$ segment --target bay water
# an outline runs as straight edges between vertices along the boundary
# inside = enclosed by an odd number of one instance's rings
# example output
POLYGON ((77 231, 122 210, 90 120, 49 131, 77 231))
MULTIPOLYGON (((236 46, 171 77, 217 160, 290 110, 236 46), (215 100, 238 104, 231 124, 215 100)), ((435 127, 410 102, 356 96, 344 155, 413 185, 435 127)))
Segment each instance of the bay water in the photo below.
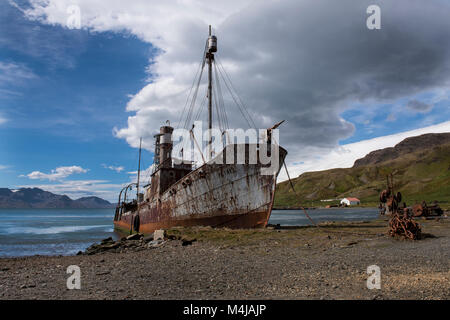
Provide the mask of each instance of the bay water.
MULTIPOLYGON (((72 255, 84 250, 92 244, 106 238, 111 237, 118 239, 118 235, 114 233, 113 226, 114 209, 0 209, 0 257, 13 257, 39 255, 72 255)), ((378 208, 352 208, 344 209, 331 209, 321 209, 309 210, 308 213, 315 222, 332 221, 366 221, 376 219, 378 215, 378 208)), ((269 223, 274 225, 279 224, 283 226, 302 226, 312 224, 301 210, 273 210, 269 223)))

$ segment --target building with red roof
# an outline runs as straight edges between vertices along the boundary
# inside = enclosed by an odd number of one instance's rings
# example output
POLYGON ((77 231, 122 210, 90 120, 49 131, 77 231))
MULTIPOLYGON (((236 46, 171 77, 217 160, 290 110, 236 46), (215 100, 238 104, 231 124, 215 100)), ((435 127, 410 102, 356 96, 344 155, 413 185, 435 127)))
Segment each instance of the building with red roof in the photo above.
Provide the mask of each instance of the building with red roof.
POLYGON ((343 198, 340 203, 343 204, 348 205, 346 206, 358 205, 360 204, 360 200, 358 198, 352 197, 346 197, 348 198, 343 198))

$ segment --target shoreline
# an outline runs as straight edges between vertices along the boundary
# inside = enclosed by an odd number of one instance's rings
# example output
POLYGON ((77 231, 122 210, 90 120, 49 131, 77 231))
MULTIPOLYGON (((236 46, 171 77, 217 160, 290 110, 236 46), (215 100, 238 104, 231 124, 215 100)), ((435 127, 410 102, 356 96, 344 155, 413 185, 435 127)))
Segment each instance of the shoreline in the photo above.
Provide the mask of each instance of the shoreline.
POLYGON ((321 207, 281 207, 277 208, 275 207, 271 210, 303 210, 303 209, 307 210, 326 209, 335 209, 333 210, 340 209, 378 209, 378 207, 372 206, 358 206, 338 207, 329 207, 329 208, 319 206, 321 207))
MULTIPOLYGON (((16 257, 28 257, 36 255, 51 256, 64 255, 62 256, 75 255, 79 250, 83 250, 88 246, 96 241, 112 236, 117 239, 129 233, 119 233, 116 226, 112 225, 113 218, 107 219, 109 209, 100 209, 90 214, 89 210, 77 210, 76 219, 66 218, 71 216, 71 212, 66 210, 59 215, 63 220, 62 224, 65 229, 69 229, 74 226, 79 227, 82 231, 87 233, 88 238, 83 238, 83 235, 78 236, 75 230, 51 230, 58 229, 58 225, 47 224, 44 229, 37 229, 35 225, 28 223, 27 227, 31 228, 34 233, 29 238, 26 233, 28 230, 21 231, 5 232, 6 237, 5 245, 0 245, 0 259, 16 257), (82 218, 86 214, 89 218, 102 219, 92 223, 82 218), (103 230, 93 228, 97 224, 106 228, 103 230), (58 232, 72 232, 63 234, 58 238, 58 232), (90 229, 83 230, 84 225, 88 225, 90 229), (28 238, 21 244, 22 237, 28 238), (13 246, 16 243, 20 243, 18 247, 13 246), (65 237, 70 237, 70 240, 64 240, 65 237), (96 234, 105 232, 105 234, 96 234)), ((371 220, 377 216, 372 209, 353 209, 348 211, 334 210, 316 210, 308 212, 312 218, 315 213, 321 215, 316 222, 328 220, 328 221, 339 220, 371 220), (351 218, 347 218, 343 212, 355 216, 351 218)), ((279 224, 284 225, 307 225, 311 224, 309 220, 305 219, 303 212, 293 210, 289 211, 274 211, 269 223, 275 225, 279 224), (293 214, 298 215, 298 218, 292 219, 293 216, 286 218, 285 214, 293 214)), ((33 216, 33 219, 44 222, 54 214, 60 212, 56 209, 54 213, 45 211, 31 209, 29 213, 25 212, 25 216, 33 216), (38 218, 43 214, 45 218, 38 218), (36 214, 37 218, 32 215, 36 214)), ((11 216, 8 221, 14 222, 14 211, 7 216, 11 216)), ((14 225, 20 228, 19 224, 15 223, 14 225)), ((13 229, 12 225, 9 229, 13 229)))
MULTIPOLYGON (((319 226, 324 225, 339 225, 348 223, 351 224, 365 224, 373 222, 382 220, 387 222, 390 216, 388 215, 383 217, 379 216, 377 219, 373 220, 344 221, 337 221, 333 220, 327 221, 323 221, 318 223, 319 226)), ((23 259, 43 257, 44 258, 57 257, 55 258, 73 257, 79 255, 76 253, 72 254, 61 254, 49 255, 37 254, 33 255, 13 256, 0 256, 0 261, 10 259, 23 259)), ((265 229, 269 230, 273 229, 278 230, 289 230, 311 228, 315 228, 315 225, 287 225, 271 224, 269 223, 265 229)), ((450 211, 444 211, 443 215, 439 217, 425 217, 415 218, 420 224, 420 221, 440 219, 448 219, 450 211)), ((112 237, 118 240, 129 235, 128 233, 122 233, 115 229, 113 230, 114 236, 112 237)), ((259 230, 265 230, 263 229, 237 229, 238 231, 259 230)), ((186 228, 188 229, 205 228, 214 230, 214 228, 208 227, 194 227, 192 228, 186 228)), ((223 228, 219 228, 215 230, 232 230, 234 229, 223 228)), ((91 245, 98 243, 94 241, 91 245)), ((377 207, 372 209, 378 209, 377 207)), ((177 230, 177 227, 173 228, 177 230)), ((338 209, 336 208, 330 208, 333 209, 338 209)))
POLYGON ((118 252, 109 251, 94 255, 9 257, 0 258, 1 299, 450 299, 450 219, 418 220, 426 237, 417 241, 398 240, 387 236, 387 218, 364 222, 337 222, 321 223, 319 228, 311 226, 240 230, 203 228, 174 228, 167 231, 171 239, 187 238, 193 240, 186 246, 179 240, 168 240, 158 246, 141 250, 131 246, 118 252), (382 277, 382 290, 370 290, 366 288, 367 267, 374 264, 380 266, 382 277), (81 270, 81 290, 70 290, 65 286, 68 276, 66 268, 70 265, 78 265, 81 270))

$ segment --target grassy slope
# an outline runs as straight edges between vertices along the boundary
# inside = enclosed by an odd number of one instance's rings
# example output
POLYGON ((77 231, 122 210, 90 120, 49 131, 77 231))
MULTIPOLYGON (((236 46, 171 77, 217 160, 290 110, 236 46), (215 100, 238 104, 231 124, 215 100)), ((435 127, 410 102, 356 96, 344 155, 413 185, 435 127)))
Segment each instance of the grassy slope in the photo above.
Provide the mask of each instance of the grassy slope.
POLYGON ((386 174, 394 172, 394 187, 396 191, 401 191, 404 199, 408 205, 424 200, 428 202, 436 200, 445 208, 450 207, 450 143, 430 149, 406 154, 396 159, 378 164, 354 168, 338 169, 304 173, 293 181, 298 197, 296 197, 287 181, 278 185, 275 200, 275 206, 320 205, 330 204, 318 201, 322 199, 340 198, 348 196, 358 197, 365 204, 377 205, 379 193, 386 188, 386 174))

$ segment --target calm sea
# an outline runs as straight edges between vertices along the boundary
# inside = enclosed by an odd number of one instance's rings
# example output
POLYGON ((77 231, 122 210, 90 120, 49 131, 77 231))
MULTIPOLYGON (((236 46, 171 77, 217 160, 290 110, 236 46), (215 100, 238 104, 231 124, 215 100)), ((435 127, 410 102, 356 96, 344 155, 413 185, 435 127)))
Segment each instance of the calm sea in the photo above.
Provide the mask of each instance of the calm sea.
MULTIPOLYGON (((377 219, 379 216, 379 209, 375 208, 332 208, 328 209, 323 209, 307 210, 308 214, 315 223, 329 221, 368 221, 377 219)), ((300 226, 311 225, 310 221, 304 214, 303 210, 273 210, 269 223, 272 224, 278 224, 286 226, 293 226, 291 225, 300 226)))
POLYGON ((0 209, 0 256, 16 256, 45 255, 71 255, 83 250, 93 243, 110 236, 114 236, 112 222, 114 214, 114 209, 0 209))
MULTIPOLYGON (((37 255, 72 255, 85 249, 92 244, 110 236, 116 239, 119 237, 113 232, 113 223, 114 209, 0 209, 0 257, 11 257, 37 255)), ((307 211, 315 222, 329 221, 343 221, 372 220, 378 218, 378 210, 370 208, 355 209, 319 209, 307 211)), ((292 210, 274 210, 269 223, 284 225, 309 225, 310 223, 302 211, 292 210)))

